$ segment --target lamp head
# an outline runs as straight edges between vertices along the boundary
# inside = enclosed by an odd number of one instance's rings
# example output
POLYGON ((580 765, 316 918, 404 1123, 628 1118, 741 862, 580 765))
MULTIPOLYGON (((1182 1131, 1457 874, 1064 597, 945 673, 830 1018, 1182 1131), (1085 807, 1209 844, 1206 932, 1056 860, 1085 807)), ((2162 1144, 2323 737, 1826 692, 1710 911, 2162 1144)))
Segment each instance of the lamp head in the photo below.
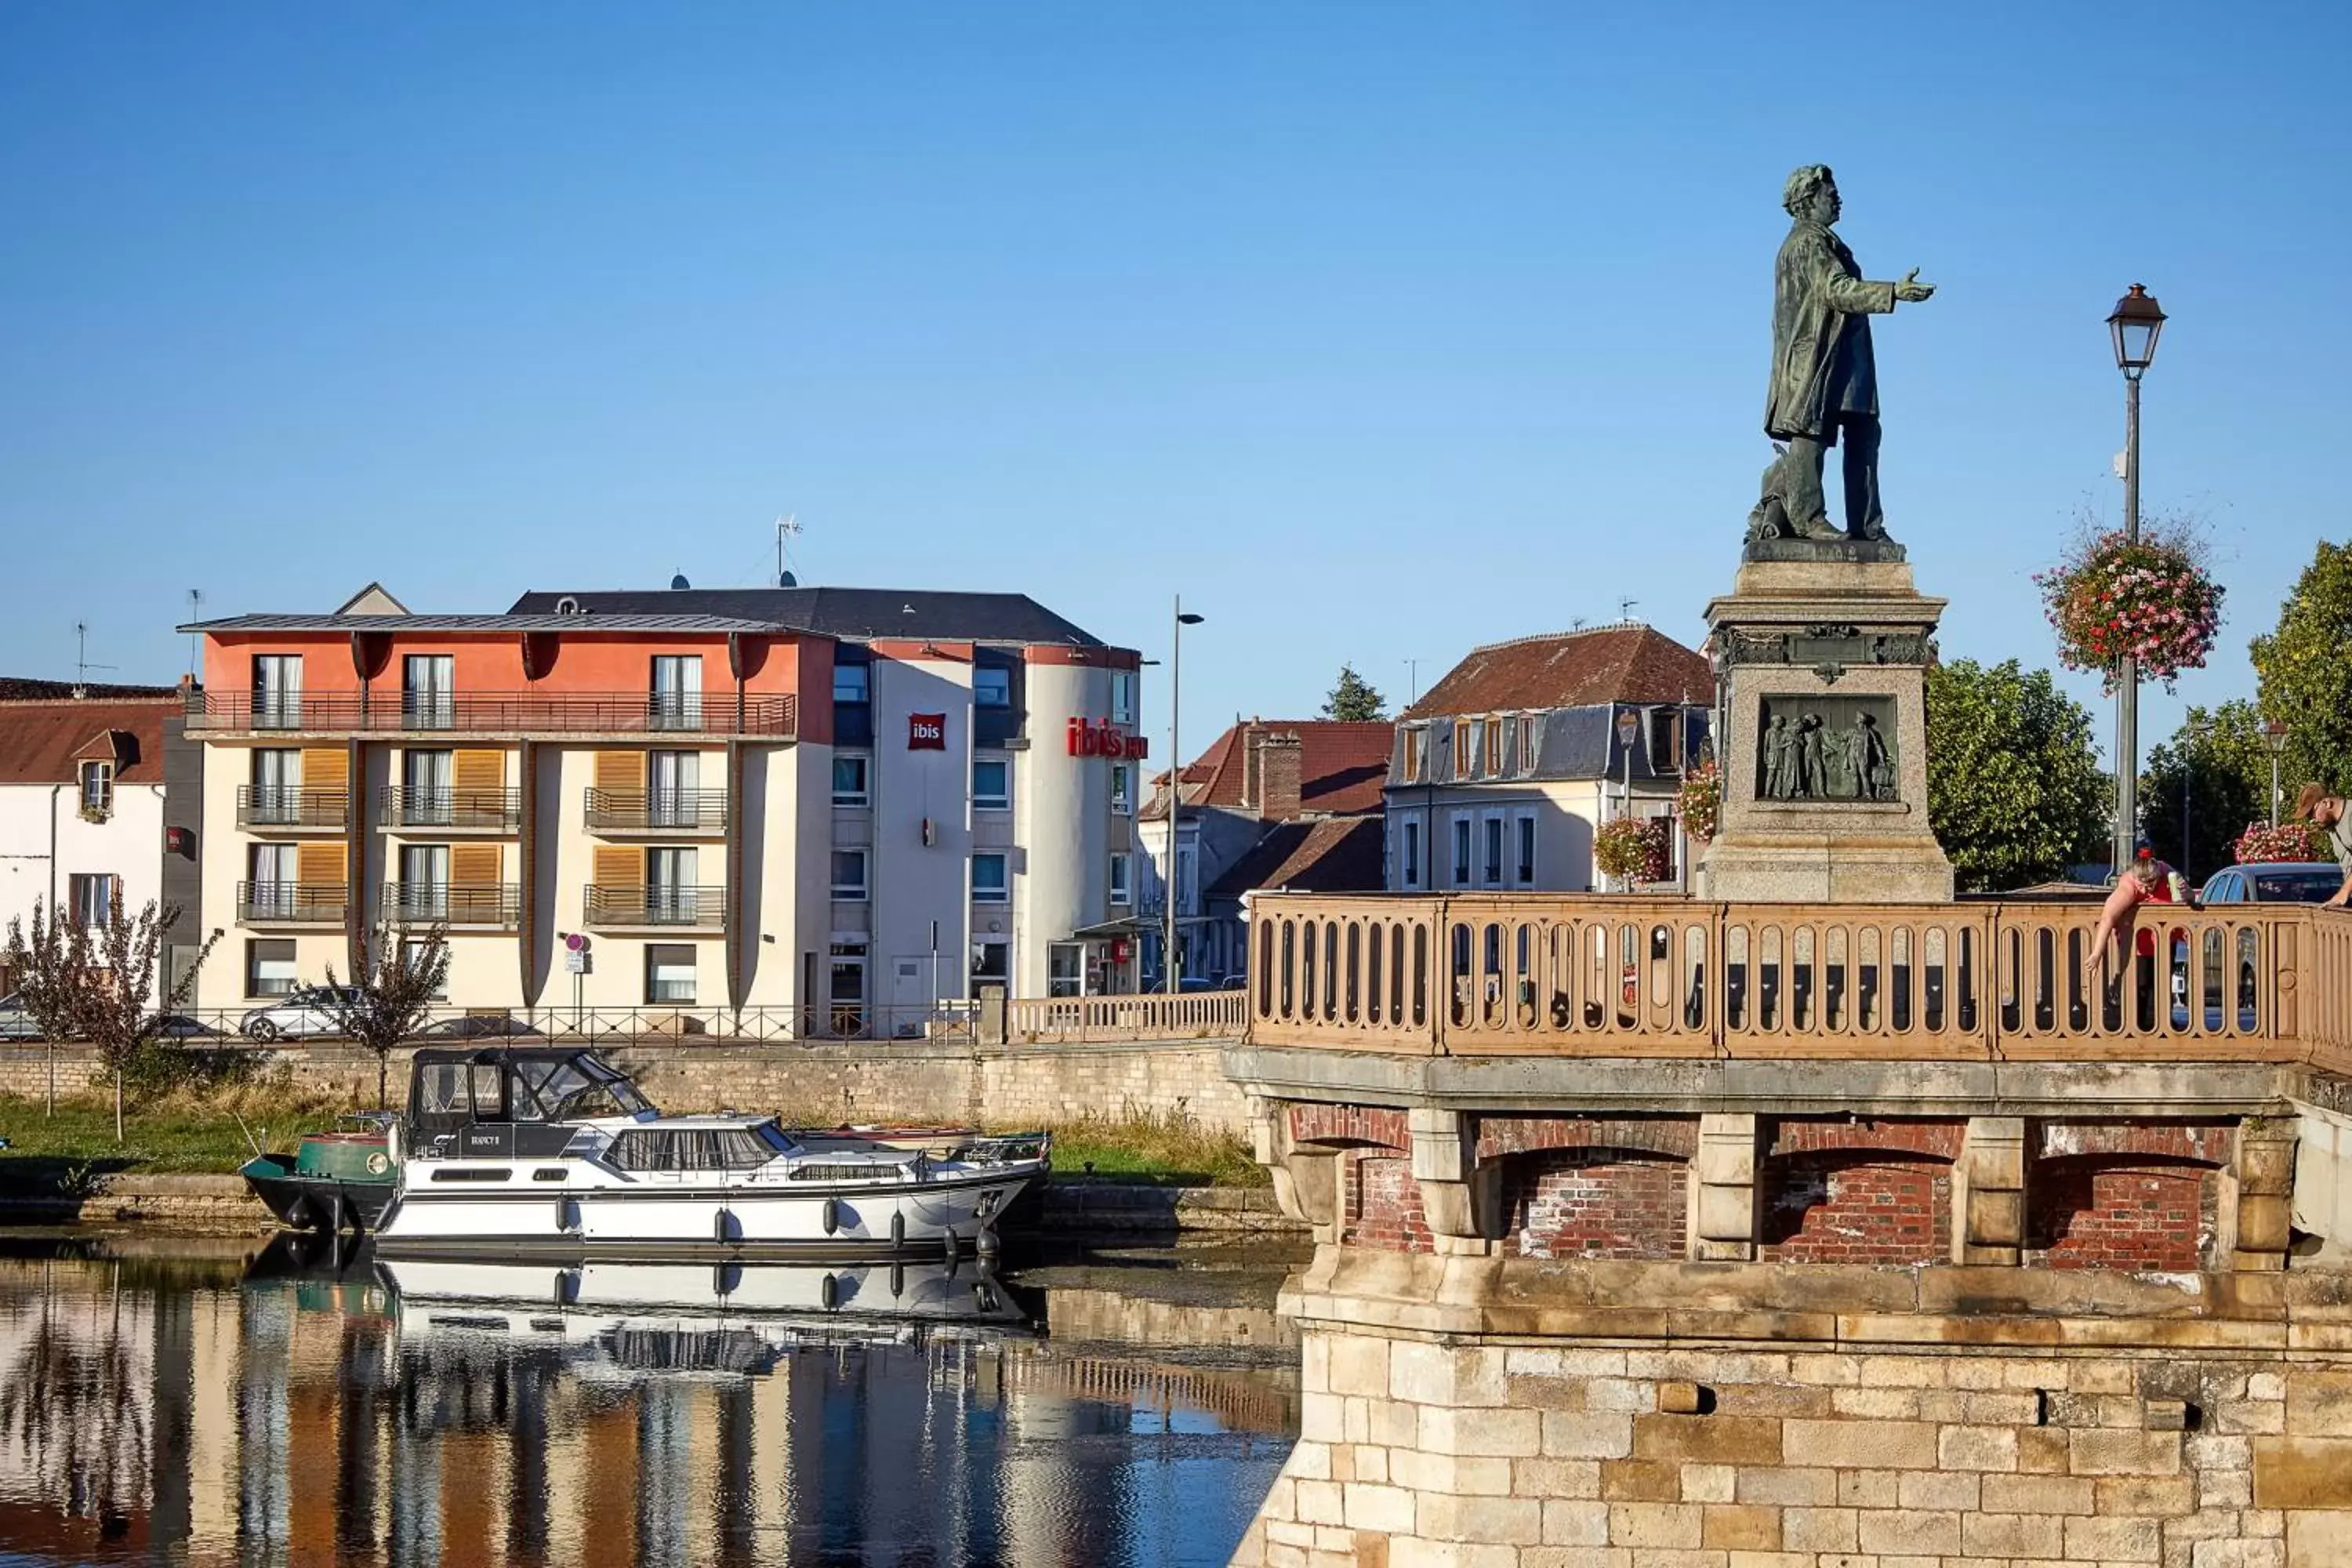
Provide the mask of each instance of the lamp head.
POLYGON ((2137 380, 2152 362, 2160 331, 2167 318, 2154 297, 2147 293, 2144 285, 2134 283, 2107 319, 2118 366, 2129 380, 2137 380))

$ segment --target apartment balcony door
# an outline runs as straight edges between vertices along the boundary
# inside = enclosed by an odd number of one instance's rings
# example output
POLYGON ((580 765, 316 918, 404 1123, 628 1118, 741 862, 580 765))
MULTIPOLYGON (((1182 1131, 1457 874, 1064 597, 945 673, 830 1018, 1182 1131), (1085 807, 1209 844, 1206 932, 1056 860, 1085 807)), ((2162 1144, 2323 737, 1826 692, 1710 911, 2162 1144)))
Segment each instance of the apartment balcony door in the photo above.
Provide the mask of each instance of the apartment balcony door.
POLYGON ((698 803, 698 752, 657 751, 651 753, 648 771, 648 827, 691 827, 696 826, 698 803))
POLYGON ((692 923, 696 920, 698 856, 692 847, 661 847, 647 850, 646 900, 647 920, 657 922, 692 923))
POLYGON ((406 825, 445 825, 452 821, 454 804, 451 751, 410 748, 404 752, 401 821, 406 825))
POLYGON ((253 722, 256 729, 298 729, 302 722, 302 658, 299 655, 256 655, 253 659, 253 722))
POLYGON ((861 1037, 866 1031, 866 1011, 867 950, 863 943, 832 943, 830 949, 827 989, 829 1033, 839 1037, 861 1037))
POLYGON ((651 665, 650 727, 664 730, 699 730, 702 726, 702 664, 699 656, 653 656, 651 665))
POLYGON ((291 748, 261 748, 252 752, 253 821, 267 824, 289 824, 301 821, 300 800, 302 782, 301 752, 291 748))
POLYGON ((414 729, 447 729, 454 726, 454 657, 447 655, 410 655, 404 658, 403 693, 404 727, 414 729))
POLYGON ((291 919, 299 898, 299 847, 292 844, 257 844, 251 847, 249 903, 256 913, 267 918, 291 919))
POLYGON ((446 921, 448 917, 449 847, 443 845, 406 845, 400 849, 399 918, 446 921))

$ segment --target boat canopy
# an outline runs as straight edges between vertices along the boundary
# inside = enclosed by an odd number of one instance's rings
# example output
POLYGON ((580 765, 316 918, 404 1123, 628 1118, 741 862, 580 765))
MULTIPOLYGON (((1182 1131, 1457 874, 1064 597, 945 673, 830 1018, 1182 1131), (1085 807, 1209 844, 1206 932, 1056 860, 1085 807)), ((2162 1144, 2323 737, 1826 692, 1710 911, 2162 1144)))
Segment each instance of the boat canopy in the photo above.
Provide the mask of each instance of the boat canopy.
MULTIPOLYGON (((407 1117, 415 1140, 425 1141, 481 1128, 556 1127, 615 1117, 640 1119, 658 1114, 626 1076, 587 1050, 511 1047, 468 1049, 424 1048, 415 1052, 407 1117)), ((504 1152, 529 1153, 541 1151, 510 1148, 504 1152)), ((481 1141, 466 1137, 468 1149, 481 1141)))

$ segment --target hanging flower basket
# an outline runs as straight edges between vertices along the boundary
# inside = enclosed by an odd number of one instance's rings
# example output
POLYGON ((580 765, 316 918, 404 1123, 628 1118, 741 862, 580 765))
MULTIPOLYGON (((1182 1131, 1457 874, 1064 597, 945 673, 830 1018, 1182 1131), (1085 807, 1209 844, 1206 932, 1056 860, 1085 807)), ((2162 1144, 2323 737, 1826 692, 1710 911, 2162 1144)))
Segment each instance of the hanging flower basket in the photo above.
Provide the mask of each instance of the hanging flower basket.
POLYGON ((1686 772, 1679 791, 1679 814, 1686 832, 1696 842, 1710 841, 1718 829, 1721 797, 1721 773, 1717 763, 1710 758, 1686 772))
POLYGON ((2133 543, 2119 531, 2093 535, 2077 543, 2058 566, 2035 575, 2048 618, 2056 633, 2060 660, 2072 669, 2100 672, 2112 690, 2122 659, 2137 658, 2142 673, 2171 689, 2181 670, 2202 668, 2218 635, 2223 590, 2204 568, 2200 549, 2181 536, 2146 535, 2133 543))
POLYGON ((1595 863, 1605 875, 1637 882, 1660 882, 1671 876, 1673 819, 1664 817, 1643 818, 1622 816, 1604 824, 1595 835, 1595 863))
POLYGON ((2322 835, 2308 824, 2286 823, 2274 827, 2263 824, 2250 824, 2236 842, 2234 851, 2240 863, 2275 863, 2327 859, 2322 835))

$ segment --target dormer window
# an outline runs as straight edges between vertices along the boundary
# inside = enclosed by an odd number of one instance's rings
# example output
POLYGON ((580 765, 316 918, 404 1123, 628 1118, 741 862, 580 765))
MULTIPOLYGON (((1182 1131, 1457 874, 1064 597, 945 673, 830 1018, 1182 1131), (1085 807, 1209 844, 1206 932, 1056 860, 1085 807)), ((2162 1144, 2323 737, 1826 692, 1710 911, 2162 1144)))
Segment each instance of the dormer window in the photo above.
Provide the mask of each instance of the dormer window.
POLYGON ((79 815, 87 821, 102 822, 111 816, 113 766, 110 762, 83 761, 79 765, 79 815))

